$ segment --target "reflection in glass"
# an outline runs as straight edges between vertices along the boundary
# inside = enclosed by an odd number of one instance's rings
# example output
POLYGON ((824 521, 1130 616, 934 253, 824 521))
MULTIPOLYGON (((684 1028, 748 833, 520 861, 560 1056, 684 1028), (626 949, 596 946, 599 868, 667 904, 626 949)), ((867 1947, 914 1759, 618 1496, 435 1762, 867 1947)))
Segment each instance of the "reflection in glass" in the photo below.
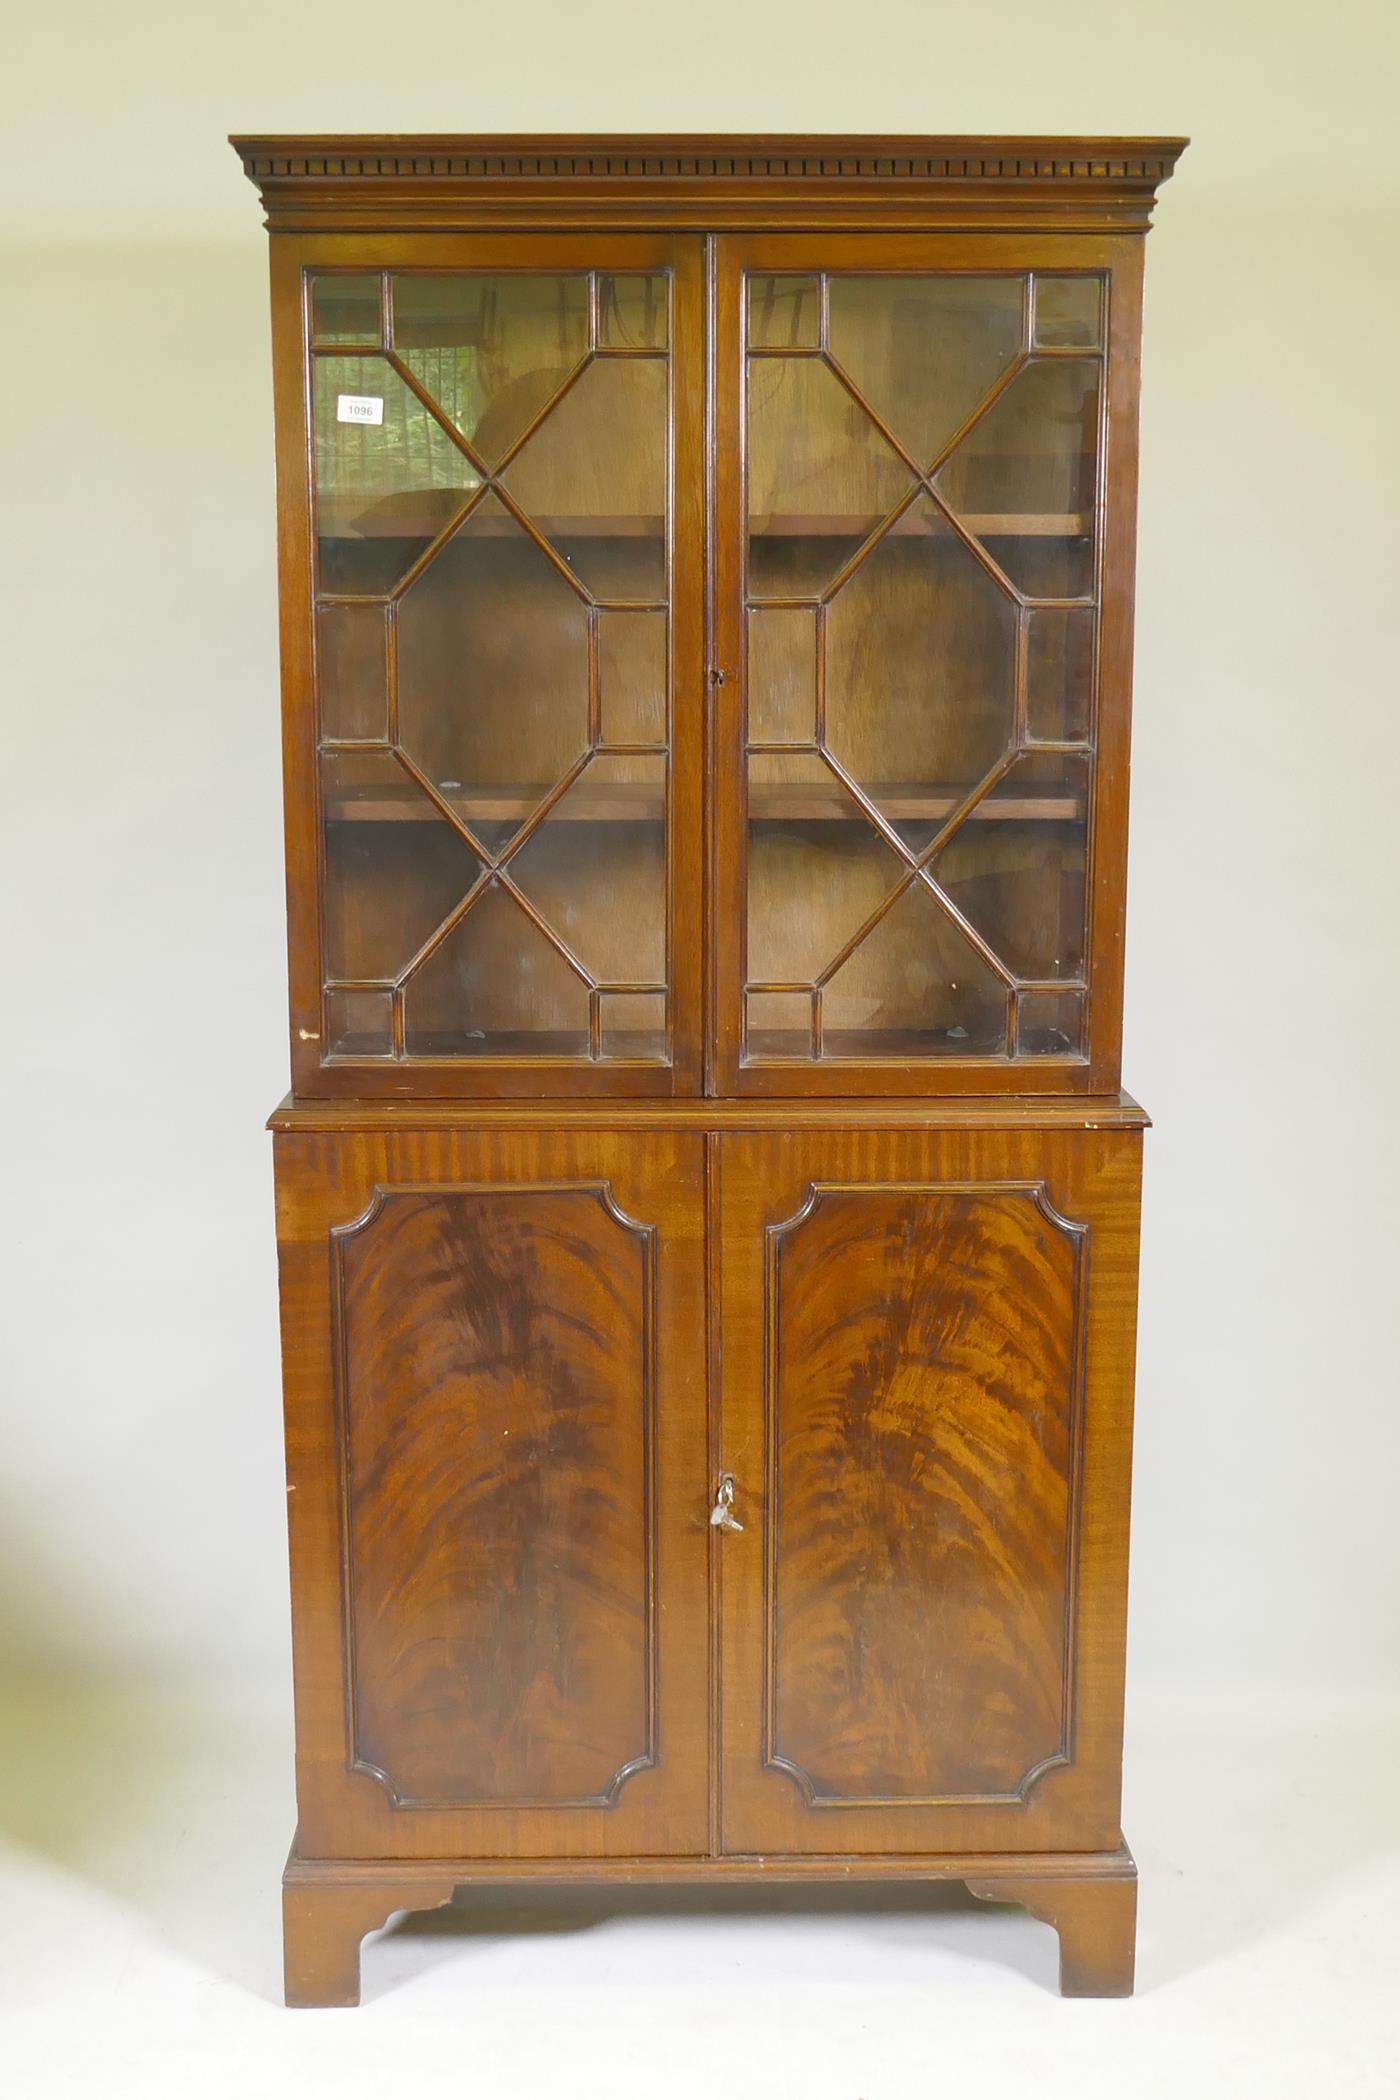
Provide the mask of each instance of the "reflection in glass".
POLYGON ((939 491, 959 514, 1048 514, 1056 517, 1090 510, 1094 492, 1099 367, 1094 360, 1059 358, 1034 360, 1024 366, 958 444, 937 477, 939 491))
POLYGON ((488 467, 496 467, 579 364, 588 349, 588 280, 586 275, 440 273, 435 275, 398 275, 392 279, 393 343, 397 354, 448 419, 462 432, 488 467))
POLYGON ((658 600, 664 591, 668 396, 667 367, 659 358, 600 359, 590 364, 508 466, 502 484, 596 598, 658 600))
POLYGON ((379 346, 382 338, 381 280, 377 274, 357 274, 325 273, 314 278, 312 284, 311 319, 312 340, 316 343, 350 343, 379 346))
POLYGON ((600 349, 615 350, 665 349, 668 337, 667 278, 663 275, 603 275, 598 278, 598 336, 600 349))
POLYGON ((319 588, 326 592, 381 595, 391 591, 433 539, 462 508, 468 492, 480 485, 480 477, 450 435, 383 358, 328 355, 311 359, 319 588), (378 423, 353 420, 365 410, 380 415, 378 423))
POLYGON ((830 281, 830 350, 869 405, 920 469, 927 469, 1019 353, 1023 345, 1025 293, 1022 277, 914 276, 833 276, 830 281))
POLYGON ((911 473, 822 360, 806 358, 753 358, 749 368, 749 456, 748 460, 749 588, 753 598, 812 597, 824 591, 869 533, 913 487, 911 473))
POLYGON ((1034 284, 1034 339, 1037 347, 1097 347, 1101 339, 1101 282, 1095 275, 1051 275, 1037 273, 1034 284))
POLYGON ((820 338, 820 280, 810 274, 751 274, 747 277, 748 315, 748 342, 751 349, 817 348, 820 338))

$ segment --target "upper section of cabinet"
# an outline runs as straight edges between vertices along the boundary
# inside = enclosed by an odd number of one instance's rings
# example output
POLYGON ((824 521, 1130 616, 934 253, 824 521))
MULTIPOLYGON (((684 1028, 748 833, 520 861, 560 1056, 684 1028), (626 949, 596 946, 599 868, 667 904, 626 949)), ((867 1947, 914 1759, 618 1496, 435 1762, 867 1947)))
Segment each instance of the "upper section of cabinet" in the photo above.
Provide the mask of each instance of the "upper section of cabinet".
POLYGON ((275 227, 273 278, 294 1086, 299 1096, 610 1096, 1108 1092, 1119 1079, 1141 239, 1151 192, 1180 150, 1174 142, 539 142, 239 141, 275 227), (699 199, 720 210, 708 237, 693 229, 699 199))

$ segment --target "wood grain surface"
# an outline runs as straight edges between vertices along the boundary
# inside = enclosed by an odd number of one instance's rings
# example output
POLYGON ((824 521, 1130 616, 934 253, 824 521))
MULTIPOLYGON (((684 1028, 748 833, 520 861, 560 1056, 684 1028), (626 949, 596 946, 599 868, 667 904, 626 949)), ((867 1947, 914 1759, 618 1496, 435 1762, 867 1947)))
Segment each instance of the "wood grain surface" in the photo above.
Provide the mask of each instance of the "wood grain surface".
POLYGON ((356 1762, 379 1772, 397 1800, 429 1803, 609 1800, 630 1770, 652 1762, 655 1664, 654 1230, 623 1219, 602 1188, 543 1187, 392 1190, 375 1198, 365 1219, 336 1236, 344 1377, 347 1543, 356 1762))
MULTIPOLYGON (((270 222, 293 1096, 274 1116, 296 1708, 298 1831, 285 1883, 288 2002, 354 2003, 361 1935, 471 1882, 961 1878, 1056 1925, 1066 1992, 1130 1989, 1136 1880, 1119 1828, 1142 1110, 1119 1092, 1143 232, 1181 140, 640 137, 240 138, 270 222), (315 491, 310 403, 362 375, 356 354, 425 447, 428 470, 315 491), (457 322, 469 276, 533 316, 488 375, 457 322), (725 1474, 740 1530, 708 1522, 725 1474)), ((321 448, 334 467, 379 442, 338 422, 321 448)))
POLYGON ((703 1286, 703 1140, 695 1135, 515 1130, 280 1136, 276 1146, 298 1726, 299 1845, 303 1853, 400 1858, 703 1850, 707 1815, 706 1567, 708 1524, 703 1286))
POLYGON ((725 1851, 893 1853, 1117 1845, 1140 1139, 1133 1131, 845 1127, 720 1134, 710 1140, 712 1196, 721 1224, 722 1455, 745 1531, 720 1540, 722 1827, 725 1851))
POLYGON ((1081 1229, 1054 1216, 1039 1186, 833 1187, 821 1184, 792 1223, 769 1228, 769 1569, 767 1690, 770 1761, 788 1769, 814 1800, 994 1799, 1022 1794, 1034 1770, 1064 1753, 1072 1494, 1079 1377, 1081 1229))

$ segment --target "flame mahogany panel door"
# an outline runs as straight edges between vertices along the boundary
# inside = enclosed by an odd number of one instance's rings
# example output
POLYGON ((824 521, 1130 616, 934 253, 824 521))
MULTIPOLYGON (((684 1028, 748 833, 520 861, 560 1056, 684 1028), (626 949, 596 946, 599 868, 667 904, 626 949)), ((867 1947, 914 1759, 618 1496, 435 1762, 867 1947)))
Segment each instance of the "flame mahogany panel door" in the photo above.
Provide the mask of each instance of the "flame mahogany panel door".
POLYGON ((722 1223, 722 1450, 743 1531, 720 1535, 724 1850, 850 1853, 1103 1849, 1117 1846, 1140 1146, 1137 1132, 830 1131, 788 1137, 736 1134, 718 1140, 722 1223))
POLYGON ((703 1139, 671 1134, 511 1131, 281 1136, 277 1146, 298 1713, 299 1851, 307 1857, 554 1856, 703 1851, 707 1836, 706 1452, 703 1329, 703 1139))

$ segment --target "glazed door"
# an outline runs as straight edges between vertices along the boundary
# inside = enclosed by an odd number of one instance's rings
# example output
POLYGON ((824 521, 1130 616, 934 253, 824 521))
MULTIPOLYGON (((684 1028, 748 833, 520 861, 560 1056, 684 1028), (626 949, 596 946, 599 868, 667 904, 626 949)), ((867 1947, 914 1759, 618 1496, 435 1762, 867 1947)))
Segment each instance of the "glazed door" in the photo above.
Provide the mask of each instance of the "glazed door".
POLYGON ((299 1847, 303 1856, 573 1856, 704 1851, 707 1835, 706 1445, 703 1346, 703 1139, 661 1134, 512 1131, 281 1136, 277 1148, 298 1718, 299 1847))
POLYGON ((1091 237, 861 235, 737 235, 720 243, 716 333, 716 997, 719 1092, 1097 1091, 1117 1084, 1141 243, 1091 237))
POLYGON ((655 1094, 697 1090, 700 1065, 703 508, 700 245, 653 236, 484 236, 274 239, 282 516, 294 1069, 297 1094, 655 1094))
POLYGON ((734 1479, 732 1513, 744 1529, 715 1532, 722 1633, 723 1843, 726 1852, 913 1853, 1108 1847, 1119 1842, 1118 1800, 1140 1142, 1136 1133, 983 1132, 730 1135, 717 1141, 722 1224, 722 1423, 717 1468, 734 1479))

